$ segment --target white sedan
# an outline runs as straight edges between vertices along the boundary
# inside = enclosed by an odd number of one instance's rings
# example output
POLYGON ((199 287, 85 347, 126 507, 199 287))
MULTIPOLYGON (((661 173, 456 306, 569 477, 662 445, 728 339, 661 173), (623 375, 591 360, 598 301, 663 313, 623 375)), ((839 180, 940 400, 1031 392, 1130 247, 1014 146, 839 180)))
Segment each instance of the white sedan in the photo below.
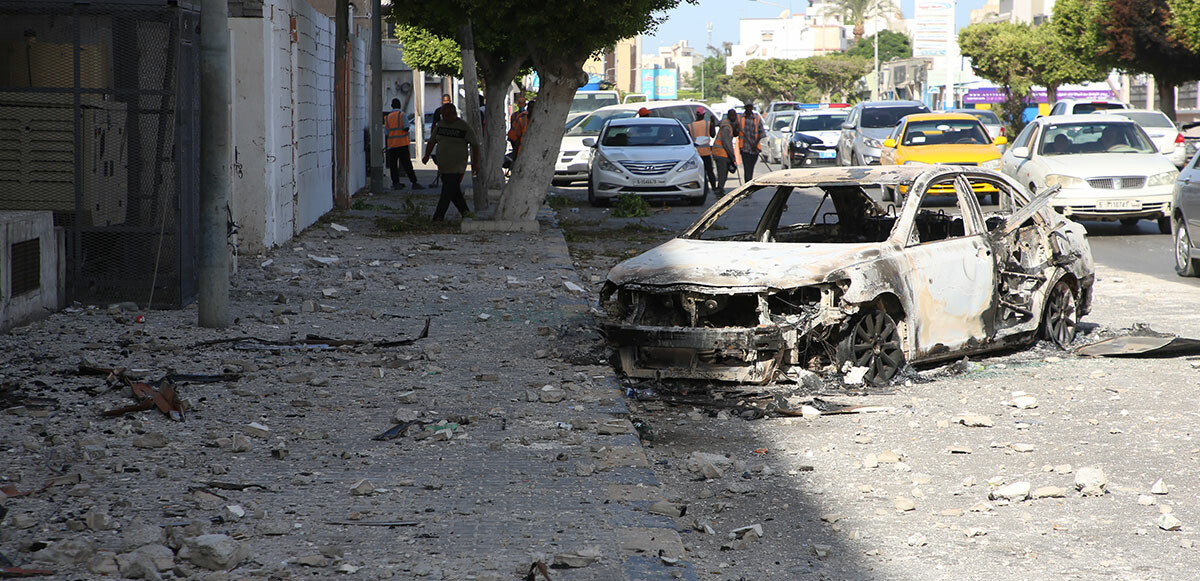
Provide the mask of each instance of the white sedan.
POLYGON ((583 145, 594 149, 588 179, 588 201, 593 206, 607 206, 621 194, 634 194, 649 198, 681 198, 691 205, 701 205, 707 197, 708 187, 701 159, 687 129, 676 119, 648 117, 610 120, 597 137, 583 139, 583 145))
POLYGON ((1155 219, 1162 233, 1171 233, 1170 217, 1172 190, 1178 172, 1173 163, 1160 154, 1143 129, 1130 119, 1113 115, 1089 114, 1042 117, 1031 121, 1011 144, 1001 159, 1001 172, 1036 190, 1058 185, 1063 189, 1050 202, 1056 210, 1074 219, 1097 220, 1119 220, 1130 226, 1141 219, 1155 219))

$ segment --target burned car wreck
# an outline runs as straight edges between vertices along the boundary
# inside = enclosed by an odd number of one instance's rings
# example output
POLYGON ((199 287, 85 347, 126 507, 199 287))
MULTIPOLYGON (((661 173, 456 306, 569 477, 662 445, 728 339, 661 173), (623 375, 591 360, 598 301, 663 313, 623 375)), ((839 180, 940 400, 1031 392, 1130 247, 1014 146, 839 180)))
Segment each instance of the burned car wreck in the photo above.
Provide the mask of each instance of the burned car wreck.
POLYGON ((1053 189, 1034 195, 1004 175, 974 167, 911 165, 780 171, 751 182, 717 202, 679 237, 617 265, 609 274, 599 299, 606 315, 600 324, 619 370, 631 378, 715 380, 744 383, 769 383, 796 366, 812 370, 866 366, 865 380, 877 384, 889 381, 907 363, 929 362, 1031 343, 1040 336, 1064 347, 1074 339, 1076 323, 1090 308, 1095 269, 1083 227, 1046 207, 1053 189), (985 213, 974 192, 981 187, 996 188, 998 206, 985 213), (903 200, 882 206, 878 198, 903 200))

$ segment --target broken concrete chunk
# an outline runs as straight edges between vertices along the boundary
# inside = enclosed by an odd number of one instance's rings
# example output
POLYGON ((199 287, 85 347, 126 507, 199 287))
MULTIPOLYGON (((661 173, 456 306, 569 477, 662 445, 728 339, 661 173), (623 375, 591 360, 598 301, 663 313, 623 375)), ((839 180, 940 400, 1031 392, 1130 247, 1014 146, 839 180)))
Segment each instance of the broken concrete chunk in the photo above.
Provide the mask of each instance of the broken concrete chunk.
POLYGON ((1048 486, 1044 486, 1033 490, 1031 493, 1031 497, 1035 499, 1050 498, 1060 498, 1066 496, 1066 489, 1060 487, 1048 486))
POLYGON ((869 367, 851 367, 844 373, 843 382, 848 385, 859 385, 863 383, 865 376, 869 371, 869 367))
POLYGON ((167 445, 167 441, 164 435, 158 432, 150 432, 135 437, 133 440, 133 446, 138 448, 147 449, 153 449, 162 448, 167 445))
POLYGON ((321 568, 329 565, 329 560, 325 555, 318 553, 303 556, 290 560, 290 563, 308 567, 321 568))
POLYGON ((1168 494, 1168 488, 1162 479, 1158 479, 1151 487, 1150 492, 1157 495, 1164 495, 1168 494))
POLYGON ((653 503, 649 508, 648 512, 665 516, 676 518, 683 516, 686 512, 687 508, 687 504, 680 504, 661 500, 653 503))
POLYGON ((1177 531, 1182 529, 1182 522, 1172 514, 1167 514, 1162 514, 1157 518, 1156 523, 1159 528, 1165 531, 1177 531))
POLYGON ((564 400, 567 392, 551 385, 546 385, 537 391, 538 400, 543 403, 557 403, 564 400))
POLYGON ((763 537, 763 527, 759 524, 755 524, 732 530, 730 536, 731 542, 721 547, 724 550, 743 550, 763 537))
POLYGON ((1028 482, 1015 482, 992 491, 989 495, 989 499, 995 500, 999 499, 1008 500, 1016 500, 1018 501, 1027 499, 1030 495, 1031 491, 1031 484, 1028 482))
POLYGON ((599 561, 602 554, 599 547, 587 547, 574 551, 555 554, 552 566, 571 568, 579 568, 586 567, 599 561))
POLYGON ((250 436, 265 439, 270 438, 271 432, 267 426, 257 422, 253 422, 243 427, 243 431, 250 436))
POLYGON ((911 511, 915 510, 915 503, 911 498, 905 497, 897 497, 892 500, 896 511, 903 512, 911 511))
POLYGON ((362 496, 369 495, 375 492, 376 488, 370 480, 366 479, 360 479, 350 489, 351 494, 358 496, 362 496))
POLYGON ((184 539, 184 545, 187 550, 187 557, 192 564, 205 569, 214 570, 230 570, 235 568, 248 557, 248 550, 231 537, 223 534, 207 534, 184 539))
POLYGON ((307 254, 307 258, 312 264, 318 266, 330 266, 338 264, 340 261, 339 257, 335 256, 324 257, 311 254, 307 254))
POLYGON ((574 293, 581 293, 585 292, 585 289, 573 282, 568 280, 562 282, 567 290, 574 293))
POLYGON ((1102 496, 1105 492, 1108 481, 1106 476, 1102 469, 1095 467, 1085 467, 1078 470, 1074 482, 1076 489, 1081 491, 1084 496, 1102 496))

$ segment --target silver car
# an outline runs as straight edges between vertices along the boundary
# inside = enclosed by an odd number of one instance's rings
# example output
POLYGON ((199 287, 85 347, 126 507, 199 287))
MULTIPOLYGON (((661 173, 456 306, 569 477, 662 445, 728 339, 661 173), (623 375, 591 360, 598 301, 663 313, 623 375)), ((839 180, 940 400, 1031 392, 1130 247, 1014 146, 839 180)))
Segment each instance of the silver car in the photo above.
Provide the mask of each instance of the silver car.
POLYGON ((918 101, 870 101, 857 104, 851 109, 846 121, 843 125, 837 151, 837 164, 847 166, 852 165, 857 166, 878 164, 883 141, 903 117, 911 114, 931 112, 926 105, 918 101))
POLYGON ((1178 274, 1185 277, 1196 276, 1200 273, 1200 248, 1196 245, 1200 234, 1200 152, 1196 152, 1181 171, 1175 183, 1172 207, 1172 232, 1174 239, 1175 269, 1178 274))

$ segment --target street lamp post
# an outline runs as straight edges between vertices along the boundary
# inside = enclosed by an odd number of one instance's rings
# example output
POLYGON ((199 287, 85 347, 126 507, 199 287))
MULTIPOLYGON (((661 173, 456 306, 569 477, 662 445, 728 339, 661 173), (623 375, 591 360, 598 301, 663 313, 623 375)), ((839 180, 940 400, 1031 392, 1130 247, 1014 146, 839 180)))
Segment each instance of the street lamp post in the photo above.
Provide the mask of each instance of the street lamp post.
POLYGON ((705 81, 705 71, 707 58, 706 53, 709 47, 711 49, 711 38, 713 26, 712 22, 708 22, 706 27, 707 31, 707 38, 706 47, 702 53, 702 58, 700 70, 701 74, 701 101, 706 100, 705 81))

